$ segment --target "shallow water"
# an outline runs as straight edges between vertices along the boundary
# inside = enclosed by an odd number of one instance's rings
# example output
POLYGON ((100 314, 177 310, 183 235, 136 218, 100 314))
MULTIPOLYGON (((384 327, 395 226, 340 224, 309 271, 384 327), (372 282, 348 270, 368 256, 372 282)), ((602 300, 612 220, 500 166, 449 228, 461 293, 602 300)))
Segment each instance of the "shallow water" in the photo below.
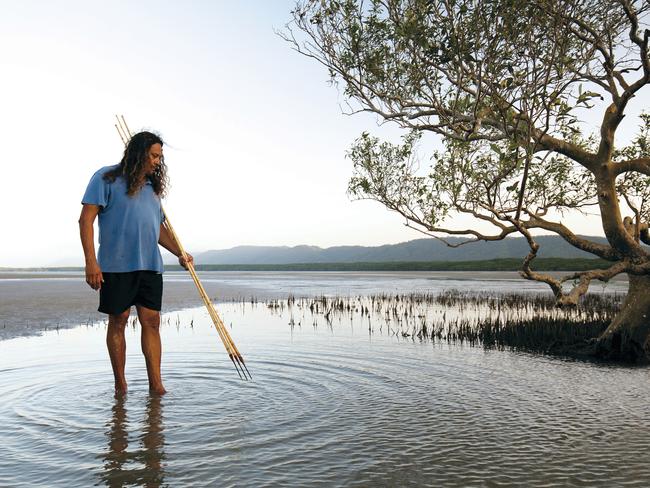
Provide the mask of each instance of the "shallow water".
POLYGON ((128 328, 129 354, 126 367, 131 389, 125 401, 113 399, 110 368, 103 344, 105 326, 83 327, 0 343, 0 486, 472 486, 649 486, 650 441, 647 385, 649 369, 613 367, 476 347, 404 340, 388 334, 369 333, 368 324, 357 319, 314 322, 308 311, 290 328, 288 309, 272 313, 265 305, 231 304, 218 306, 254 378, 253 382, 239 380, 205 312, 199 308, 166 315, 162 329, 164 350, 163 372, 169 393, 162 398, 149 397, 143 360, 139 352, 139 326, 128 328))

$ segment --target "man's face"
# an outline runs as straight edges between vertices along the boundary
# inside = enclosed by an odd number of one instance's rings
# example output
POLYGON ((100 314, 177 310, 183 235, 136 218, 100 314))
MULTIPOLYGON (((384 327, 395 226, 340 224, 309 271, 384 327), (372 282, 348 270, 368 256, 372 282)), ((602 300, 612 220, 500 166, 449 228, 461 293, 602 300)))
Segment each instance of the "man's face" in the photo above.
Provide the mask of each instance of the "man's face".
POLYGON ((163 153, 161 144, 155 142, 149 149, 147 157, 147 161, 145 167, 145 172, 148 176, 154 173, 158 165, 160 164, 163 153))

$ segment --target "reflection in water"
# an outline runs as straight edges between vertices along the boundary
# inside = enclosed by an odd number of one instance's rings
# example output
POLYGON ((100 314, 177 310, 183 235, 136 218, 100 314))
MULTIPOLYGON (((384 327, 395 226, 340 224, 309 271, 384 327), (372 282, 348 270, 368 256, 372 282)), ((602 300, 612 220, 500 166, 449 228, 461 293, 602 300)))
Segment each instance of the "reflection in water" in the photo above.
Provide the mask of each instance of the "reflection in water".
POLYGON ((108 486, 112 488, 136 485, 154 488, 163 486, 165 473, 163 462, 165 458, 162 407, 162 397, 152 394, 148 399, 141 433, 137 445, 129 451, 129 439, 127 410, 125 406, 125 396, 117 396, 112 411, 112 416, 107 425, 106 435, 108 443, 108 450, 103 456, 103 470, 101 474, 101 480, 108 486))

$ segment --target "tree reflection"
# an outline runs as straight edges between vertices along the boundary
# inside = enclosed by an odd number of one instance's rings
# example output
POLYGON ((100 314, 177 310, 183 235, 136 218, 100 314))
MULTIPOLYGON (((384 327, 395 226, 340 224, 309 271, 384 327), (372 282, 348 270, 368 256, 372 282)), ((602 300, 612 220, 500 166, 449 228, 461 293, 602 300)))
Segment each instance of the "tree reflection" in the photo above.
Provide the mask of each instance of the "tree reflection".
POLYGON ((164 481, 164 432, 162 409, 162 398, 157 395, 150 395, 147 401, 144 419, 136 447, 129 450, 129 439, 127 410, 125 404, 126 396, 116 396, 111 418, 106 424, 107 428, 106 435, 108 443, 108 450, 103 456, 103 468, 100 477, 107 487, 118 488, 135 485, 153 488, 165 486, 164 481))

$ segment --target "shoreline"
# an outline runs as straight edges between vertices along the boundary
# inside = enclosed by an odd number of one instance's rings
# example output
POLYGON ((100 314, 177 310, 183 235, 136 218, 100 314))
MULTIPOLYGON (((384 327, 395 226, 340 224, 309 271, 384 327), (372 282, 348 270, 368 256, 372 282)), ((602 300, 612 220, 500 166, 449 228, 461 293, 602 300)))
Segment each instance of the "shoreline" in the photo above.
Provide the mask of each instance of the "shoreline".
MULTIPOLYGON (((483 260, 440 261, 377 261, 321 262, 259 263, 237 264, 196 264, 194 268, 198 271, 228 272, 232 271, 279 272, 367 272, 438 272, 442 271, 455 272, 465 271, 470 272, 496 271, 501 272, 517 272, 521 267, 523 257, 518 258, 498 258, 483 260)), ((605 269, 609 267, 609 262, 596 258, 569 258, 537 257, 534 266, 537 271, 552 271, 573 272, 594 269, 605 269)), ((83 272, 84 268, 80 266, 73 266, 45 267, 0 267, 0 274, 15 272, 52 273, 83 272)), ((165 272, 182 271, 181 267, 177 264, 165 264, 165 272)))

